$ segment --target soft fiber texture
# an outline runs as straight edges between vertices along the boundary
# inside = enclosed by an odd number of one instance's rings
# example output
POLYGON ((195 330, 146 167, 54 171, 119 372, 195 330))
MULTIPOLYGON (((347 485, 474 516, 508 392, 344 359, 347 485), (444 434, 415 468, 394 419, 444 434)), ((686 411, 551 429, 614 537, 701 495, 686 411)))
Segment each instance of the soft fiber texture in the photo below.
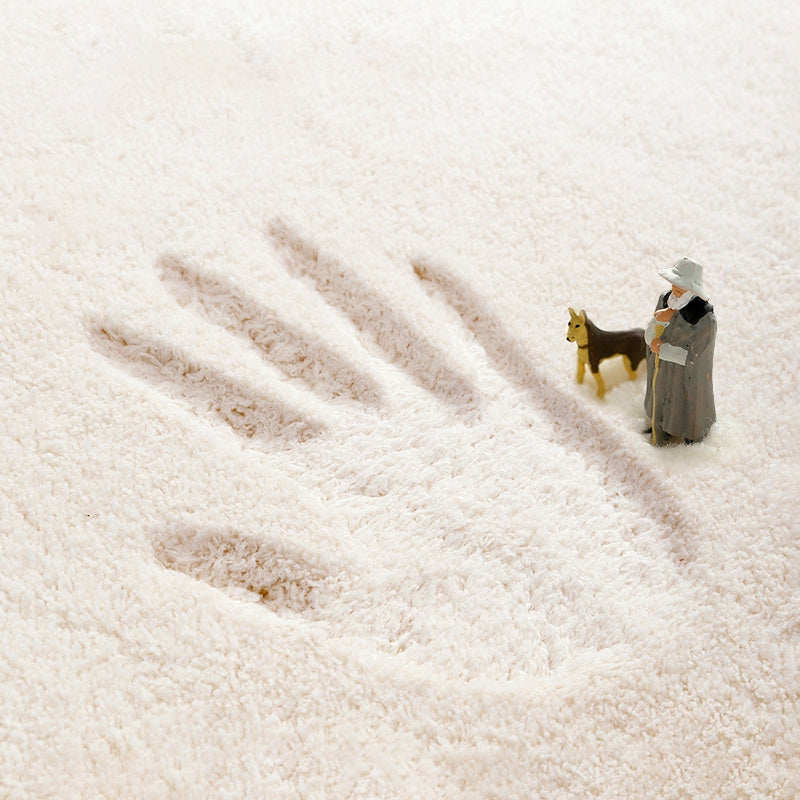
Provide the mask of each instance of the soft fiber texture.
POLYGON ((800 554, 798 532, 798 308, 800 83, 796 2, 541 2, 247 0, 187 3, 10 1, 3 13, 0 95, 2 506, 0 537, 0 795, 4 798, 498 798, 795 798, 800 796, 800 554), (700 261, 718 323, 714 369, 718 422, 702 445, 655 449, 644 435, 644 375, 629 381, 619 358, 602 365, 609 394, 598 401, 592 377, 576 385, 576 347, 565 340, 570 304, 608 331, 645 326, 666 283, 657 273, 685 255, 700 261))

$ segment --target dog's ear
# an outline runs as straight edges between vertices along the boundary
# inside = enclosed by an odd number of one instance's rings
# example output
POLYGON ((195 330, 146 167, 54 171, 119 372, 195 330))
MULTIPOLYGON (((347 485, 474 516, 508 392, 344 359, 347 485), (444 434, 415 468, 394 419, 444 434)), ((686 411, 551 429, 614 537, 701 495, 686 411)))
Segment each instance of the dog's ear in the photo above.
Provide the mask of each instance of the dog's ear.
POLYGON ((585 321, 586 319, 586 314, 585 310, 582 309, 579 316, 585 321))
POLYGON ((572 317, 576 317, 577 315, 573 308, 572 307, 568 307, 568 310, 570 314, 572 317))

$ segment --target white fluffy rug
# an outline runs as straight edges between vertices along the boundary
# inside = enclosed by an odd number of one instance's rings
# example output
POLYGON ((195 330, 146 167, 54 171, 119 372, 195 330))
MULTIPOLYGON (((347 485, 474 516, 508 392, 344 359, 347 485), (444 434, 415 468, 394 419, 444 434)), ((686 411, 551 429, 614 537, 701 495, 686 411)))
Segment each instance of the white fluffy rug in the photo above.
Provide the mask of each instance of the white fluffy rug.
POLYGON ((800 576, 797 335, 800 223, 798 7, 796 3, 570 3, 274 0, 189 3, 11 1, 0 33, 0 194, 2 230, 0 628, 0 793, 3 798, 673 798, 800 797, 800 576), (665 284, 657 272, 685 254, 701 261, 718 322, 715 373, 718 423, 700 446, 654 449, 642 435, 644 378, 628 382, 620 363, 606 362, 607 399, 575 381, 575 348, 565 340, 570 304, 609 329, 644 327, 665 284))

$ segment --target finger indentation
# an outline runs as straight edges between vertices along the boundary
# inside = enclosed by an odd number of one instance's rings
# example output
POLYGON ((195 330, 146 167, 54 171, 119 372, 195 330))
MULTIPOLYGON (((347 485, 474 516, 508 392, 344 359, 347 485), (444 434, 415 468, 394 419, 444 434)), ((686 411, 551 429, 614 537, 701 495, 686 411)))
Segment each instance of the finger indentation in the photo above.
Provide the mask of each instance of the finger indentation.
POLYGON ((371 338, 382 351, 386 359, 406 372, 413 381, 441 400, 465 412, 474 410, 479 405, 479 396, 476 388, 450 364, 447 356, 418 331, 394 308, 388 299, 370 287, 343 265, 320 253, 316 247, 304 240, 280 221, 274 221, 270 228, 271 238, 284 256, 288 268, 294 274, 310 278, 321 296, 350 319, 357 329, 371 338))
POLYGON ((276 398, 269 397, 207 365, 199 363, 175 346, 108 321, 96 325, 90 333, 93 348, 134 376, 154 386, 173 397, 187 401, 194 409, 223 421, 236 433, 248 440, 294 442, 304 441, 321 432, 321 426, 304 417, 276 398))
POLYGON ((609 492, 621 491, 645 509, 649 518, 671 533, 676 551, 684 554, 689 546, 689 537, 698 525, 676 496, 664 484, 663 478, 632 452, 617 430, 580 407, 577 401, 554 385, 497 318, 493 316, 482 299, 466 284, 447 269, 419 260, 411 264, 418 278, 436 290, 441 298, 457 311, 464 324, 484 350, 496 370, 510 383, 525 391, 548 422, 557 443, 579 452, 605 476, 609 492))
POLYGON ((306 333, 282 320, 276 312, 260 304, 230 282, 221 277, 204 274, 175 256, 165 255, 159 261, 163 281, 181 305, 188 306, 214 323, 234 333, 248 338, 264 357, 274 364, 289 378, 298 380, 326 400, 343 397, 369 405, 377 405, 381 398, 376 383, 326 346, 320 339, 306 333))
POLYGON ((314 608, 331 579, 323 568, 310 562, 301 552, 280 541, 270 541, 225 529, 178 526, 159 537, 154 543, 155 556, 163 566, 186 574, 219 589, 233 588, 249 591, 256 595, 261 603, 277 613, 284 611, 302 613, 314 608))

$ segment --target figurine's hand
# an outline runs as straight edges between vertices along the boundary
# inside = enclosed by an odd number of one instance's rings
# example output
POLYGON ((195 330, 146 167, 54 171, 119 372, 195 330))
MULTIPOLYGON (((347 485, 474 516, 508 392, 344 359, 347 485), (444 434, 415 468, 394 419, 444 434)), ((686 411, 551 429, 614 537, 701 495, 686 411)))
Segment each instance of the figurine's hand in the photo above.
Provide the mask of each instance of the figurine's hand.
POLYGON ((662 344, 662 340, 659 338, 655 338, 657 339, 653 339, 650 345, 650 348, 652 352, 658 355, 660 352, 662 344))
POLYGON ((655 312, 654 317, 658 322, 669 322, 674 314, 674 309, 667 308, 655 312))

